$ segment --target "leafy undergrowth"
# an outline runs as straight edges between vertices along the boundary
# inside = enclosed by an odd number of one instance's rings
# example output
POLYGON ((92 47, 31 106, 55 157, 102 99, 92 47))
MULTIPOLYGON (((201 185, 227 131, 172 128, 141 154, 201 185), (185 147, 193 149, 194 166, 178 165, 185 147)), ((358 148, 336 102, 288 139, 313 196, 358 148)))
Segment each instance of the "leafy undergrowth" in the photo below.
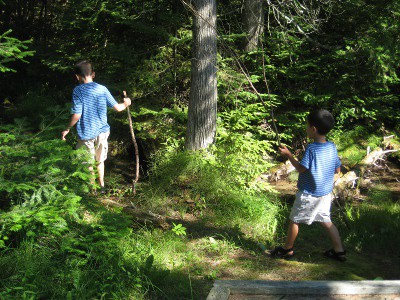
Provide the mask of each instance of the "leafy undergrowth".
POLYGON ((373 132, 370 132, 367 128, 360 126, 356 126, 353 130, 345 132, 337 131, 332 134, 332 138, 337 146, 339 154, 342 160, 342 163, 349 167, 353 166, 361 161, 367 153, 368 146, 372 150, 378 147, 382 147, 382 137, 373 132))
MULTIPOLYGON (((179 245, 163 240, 163 245, 158 249, 156 257, 159 264, 171 270, 181 270, 180 277, 167 277, 162 281, 155 283, 168 299, 204 299, 211 287, 214 279, 273 280, 353 280, 400 279, 400 273, 397 267, 400 262, 397 246, 400 242, 397 232, 400 228, 398 196, 390 187, 390 181, 400 176, 400 167, 394 164, 387 168, 383 164, 379 167, 371 170, 371 184, 363 203, 350 202, 344 207, 333 206, 333 221, 337 224, 348 252, 346 263, 328 260, 321 253, 332 246, 323 228, 317 225, 302 226, 296 247, 296 256, 290 260, 272 260, 261 251, 260 243, 269 248, 284 241, 286 225, 290 207, 275 194, 248 195, 243 187, 239 193, 229 185, 224 186, 224 181, 218 173, 218 168, 208 169, 208 163, 198 157, 192 157, 182 153, 171 159, 148 184, 142 184, 138 197, 131 199, 134 205, 166 216, 171 226, 167 230, 153 229, 151 235, 162 232, 169 234, 173 233, 178 237, 179 245), (275 217, 276 221, 272 236, 270 227, 262 227, 263 223, 270 222, 275 217), (266 206, 266 211, 260 208, 260 199, 271 203, 266 206), (175 288, 177 283, 169 280, 179 280, 179 289, 175 288), (275 214, 271 214, 271 207, 274 207, 275 214), (259 213, 255 212, 254 206, 259 208, 259 213), (145 202, 141 197, 152 200, 145 202), (219 191, 216 187, 226 187, 219 191), (241 200, 245 197, 246 206, 241 200), (231 203, 226 203, 225 197, 231 203)), ((119 200, 124 203, 126 197, 119 200)))
MULTIPOLYGON (((156 155, 149 177, 138 186, 137 195, 132 195, 129 172, 120 172, 131 169, 130 163, 118 163, 110 159, 107 163, 108 194, 102 196, 91 193, 84 157, 65 143, 28 136, 11 131, 0 135, 2 166, 0 191, 2 198, 2 221, 1 236, 3 243, 0 258, 0 298, 9 299, 205 299, 215 279, 324 280, 399 279, 398 233, 400 228, 398 195, 387 186, 382 173, 372 177, 371 186, 363 203, 351 203, 340 209, 334 208, 333 219, 338 226, 348 252, 348 261, 344 263, 327 260, 320 254, 331 246, 322 228, 316 225, 302 227, 296 246, 296 255, 291 261, 271 259, 262 252, 260 243, 268 248, 283 242, 290 206, 266 185, 254 185, 250 183, 255 174, 253 169, 246 167, 250 161, 259 167, 254 155, 235 157, 232 148, 229 155, 220 149, 208 152, 186 153, 173 149, 156 155), (161 228, 152 223, 144 223, 125 214, 122 209, 100 204, 104 197, 135 209, 161 215, 166 218, 167 225, 161 228)), ((399 167, 395 165, 383 170, 390 179, 399 176, 399 167)))

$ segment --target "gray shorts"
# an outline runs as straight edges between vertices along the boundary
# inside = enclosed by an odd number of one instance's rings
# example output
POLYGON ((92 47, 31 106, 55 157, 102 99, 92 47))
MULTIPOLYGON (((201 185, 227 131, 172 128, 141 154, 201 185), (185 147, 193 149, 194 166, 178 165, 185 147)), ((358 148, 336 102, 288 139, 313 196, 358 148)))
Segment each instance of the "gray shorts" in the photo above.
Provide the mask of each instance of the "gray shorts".
POLYGON ((82 147, 84 147, 88 149, 91 154, 93 159, 97 162, 99 163, 103 162, 107 159, 108 145, 108 137, 110 133, 111 132, 100 133, 96 138, 88 140, 78 140, 78 142, 76 148, 78 149, 82 147))
POLYGON ((314 222, 331 222, 330 213, 331 203, 333 198, 331 194, 326 195, 319 197, 313 196, 309 194, 298 191, 296 194, 296 198, 294 203, 289 217, 293 222, 298 223, 304 223, 308 225, 312 224, 314 222))

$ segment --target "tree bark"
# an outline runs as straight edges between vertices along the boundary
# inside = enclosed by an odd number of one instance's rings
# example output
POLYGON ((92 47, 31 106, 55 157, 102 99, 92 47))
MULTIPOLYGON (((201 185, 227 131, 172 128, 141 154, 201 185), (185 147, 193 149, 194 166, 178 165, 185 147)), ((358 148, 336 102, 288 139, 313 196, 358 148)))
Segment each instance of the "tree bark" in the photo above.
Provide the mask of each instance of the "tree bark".
POLYGON ((256 50, 259 44, 259 41, 264 31, 264 19, 263 0, 244 0, 244 5, 243 20, 245 28, 245 32, 247 33, 247 37, 246 37, 244 49, 248 52, 256 50))
POLYGON ((216 20, 216 0, 193 0, 194 7, 193 34, 193 55, 191 69, 191 86, 188 113, 188 121, 186 137, 186 149, 191 150, 196 150, 206 148, 214 142, 216 130, 217 104, 217 70, 216 66, 217 60, 217 43, 216 20))

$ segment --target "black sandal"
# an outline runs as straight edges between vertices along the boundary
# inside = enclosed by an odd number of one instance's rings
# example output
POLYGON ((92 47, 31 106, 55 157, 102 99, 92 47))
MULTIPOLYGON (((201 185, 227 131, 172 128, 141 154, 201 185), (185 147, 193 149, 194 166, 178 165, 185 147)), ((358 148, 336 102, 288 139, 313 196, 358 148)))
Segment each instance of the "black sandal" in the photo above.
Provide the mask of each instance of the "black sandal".
POLYGON ((346 261, 346 256, 345 258, 346 252, 346 251, 341 252, 337 252, 333 249, 331 249, 324 252, 324 256, 335 260, 343 262, 346 261))
POLYGON ((274 258, 290 258, 294 256, 294 253, 293 248, 287 249, 282 248, 284 247, 274 247, 276 248, 269 252, 269 255, 274 258), (290 255, 289 252, 292 252, 290 255))

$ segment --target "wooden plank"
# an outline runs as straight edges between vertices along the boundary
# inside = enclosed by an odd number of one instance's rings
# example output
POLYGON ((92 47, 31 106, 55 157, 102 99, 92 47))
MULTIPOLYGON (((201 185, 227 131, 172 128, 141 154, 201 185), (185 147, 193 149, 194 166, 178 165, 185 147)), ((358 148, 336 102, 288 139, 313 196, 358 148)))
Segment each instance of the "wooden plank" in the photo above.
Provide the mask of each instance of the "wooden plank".
POLYGON ((228 299, 230 295, 230 290, 227 288, 219 286, 216 286, 212 288, 206 300, 228 300, 228 299))
POLYGON ((229 296, 229 300, 283 300, 281 299, 288 300, 399 300, 400 296, 392 295, 332 295, 257 295, 235 294, 229 296))
POLYGON ((396 280, 388 281, 256 281, 231 280, 227 281, 221 280, 216 280, 213 287, 220 287, 229 289, 231 295, 236 294, 246 294, 261 295, 265 294, 296 295, 303 295, 307 294, 320 295, 330 295, 334 294, 341 295, 374 295, 389 294, 400 295, 400 281, 396 280))

